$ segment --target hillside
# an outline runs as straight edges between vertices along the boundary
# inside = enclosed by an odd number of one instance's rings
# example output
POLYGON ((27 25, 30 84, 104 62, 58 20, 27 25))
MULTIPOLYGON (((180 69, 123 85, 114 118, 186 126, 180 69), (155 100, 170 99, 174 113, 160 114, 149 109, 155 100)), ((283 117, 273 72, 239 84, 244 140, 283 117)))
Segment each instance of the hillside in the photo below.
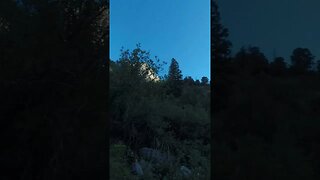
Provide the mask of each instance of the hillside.
MULTIPOLYGON (((152 81, 147 81, 143 75, 136 68, 134 59, 129 58, 110 63, 112 70, 110 73, 110 105, 112 114, 111 121, 111 144, 110 148, 112 158, 110 163, 112 175, 111 179, 123 178, 128 176, 132 179, 139 177, 131 172, 130 166, 134 165, 134 159, 137 158, 137 165, 142 167, 143 175, 139 175, 147 179, 160 179, 187 178, 210 179, 210 120, 209 116, 210 100, 210 86, 207 84, 196 84, 189 79, 171 80, 169 71, 169 77, 156 82, 152 81), (141 153, 142 148, 153 154, 151 158, 147 158, 145 153, 141 153), (169 155, 172 160, 163 160, 169 155)), ((148 67, 153 68, 151 62, 148 67)))

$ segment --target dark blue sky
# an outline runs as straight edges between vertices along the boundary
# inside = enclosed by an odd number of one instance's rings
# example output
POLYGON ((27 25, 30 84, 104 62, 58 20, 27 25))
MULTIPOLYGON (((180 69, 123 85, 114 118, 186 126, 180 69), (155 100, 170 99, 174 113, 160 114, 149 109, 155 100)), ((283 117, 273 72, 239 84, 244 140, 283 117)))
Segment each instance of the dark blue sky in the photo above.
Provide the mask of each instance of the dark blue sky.
POLYGON ((195 79, 199 79, 203 76, 210 78, 210 0, 203 0, 199 1, 191 0, 110 0, 110 58, 115 61, 119 58, 121 47, 132 50, 137 43, 141 43, 142 49, 149 50, 152 57, 157 56, 162 61, 169 62, 160 75, 167 74, 171 58, 175 58, 178 62, 183 76, 191 76, 195 79))
POLYGON ((236 0, 218 0, 222 22, 229 30, 230 34, 229 38, 233 44, 233 53, 237 52, 242 45, 254 45, 260 47, 268 58, 273 59, 273 54, 284 57, 290 63, 290 56, 294 48, 301 47, 310 49, 312 53, 316 56, 316 60, 320 58, 320 0, 236 0))

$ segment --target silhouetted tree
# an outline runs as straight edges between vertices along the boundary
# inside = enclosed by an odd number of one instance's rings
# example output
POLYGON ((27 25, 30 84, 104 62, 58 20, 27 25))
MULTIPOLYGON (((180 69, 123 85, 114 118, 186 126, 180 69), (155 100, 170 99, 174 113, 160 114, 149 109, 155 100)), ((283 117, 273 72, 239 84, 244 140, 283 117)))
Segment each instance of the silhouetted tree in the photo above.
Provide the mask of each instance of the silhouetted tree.
POLYGON ((202 77, 201 80, 201 84, 203 85, 207 85, 209 81, 210 80, 206 77, 202 77))
POLYGON ((258 74, 262 72, 267 72, 268 64, 268 62, 265 56, 260 50, 258 47, 247 47, 249 48, 242 47, 235 57, 235 63, 241 68, 243 72, 248 73, 252 75, 258 74))
POLYGON ((195 82, 195 85, 199 86, 200 84, 201 86, 201 82, 197 79, 195 82))
POLYGON ((173 58, 172 57, 171 63, 169 67, 168 77, 167 84, 168 82, 169 93, 171 93, 176 96, 179 96, 181 94, 182 82, 182 76, 180 68, 179 70, 179 65, 177 61, 173 58))
POLYGON ((317 72, 320 73, 320 60, 317 60, 317 72))
POLYGON ((221 23, 221 19, 219 10, 218 5, 216 0, 211 0, 211 49, 212 71, 212 79, 214 92, 213 99, 213 110, 218 111, 222 109, 227 100, 230 86, 224 86, 229 83, 227 78, 231 65, 229 60, 231 51, 232 43, 228 40, 229 34, 228 29, 224 27, 221 23))
POLYGON ((270 73, 277 76, 282 75, 285 73, 286 69, 286 64, 283 57, 276 57, 273 62, 270 63, 270 73))
POLYGON ((299 74, 303 73, 308 72, 308 71, 313 63, 314 57, 310 51, 309 49, 305 48, 297 48, 295 49, 294 49, 292 54, 291 56, 291 60, 292 64, 291 68, 293 72, 299 74))
POLYGON ((185 77, 183 81, 185 83, 183 84, 190 85, 194 85, 194 81, 192 77, 190 76, 186 76, 188 77, 185 77))
POLYGON ((229 35, 228 29, 224 27, 223 26, 220 21, 221 21, 221 19, 217 3, 215 0, 211 0, 212 9, 211 14, 211 41, 212 45, 211 50, 212 59, 213 63, 218 63, 218 61, 224 60, 229 57, 230 54, 231 42, 227 39, 229 35))
POLYGON ((234 59, 236 62, 239 68, 240 67, 241 69, 245 69, 244 68, 247 63, 247 49, 245 47, 241 47, 239 51, 240 52, 237 52, 234 59))

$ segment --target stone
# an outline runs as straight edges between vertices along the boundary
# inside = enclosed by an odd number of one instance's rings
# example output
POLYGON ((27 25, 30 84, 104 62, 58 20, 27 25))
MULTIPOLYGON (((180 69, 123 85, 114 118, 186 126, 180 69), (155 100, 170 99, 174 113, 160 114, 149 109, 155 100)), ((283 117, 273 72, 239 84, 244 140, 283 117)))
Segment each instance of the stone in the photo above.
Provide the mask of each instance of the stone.
POLYGON ((143 175, 143 171, 140 164, 138 162, 134 162, 132 165, 132 171, 133 173, 138 175, 141 176, 143 175))
POLYGON ((141 157, 154 163, 172 163, 174 161, 174 157, 167 153, 163 153, 158 150, 156 150, 151 148, 143 147, 145 148, 141 148, 139 152, 141 157))
POLYGON ((183 176, 190 176, 192 173, 190 169, 184 166, 181 166, 180 168, 180 172, 181 172, 183 176))

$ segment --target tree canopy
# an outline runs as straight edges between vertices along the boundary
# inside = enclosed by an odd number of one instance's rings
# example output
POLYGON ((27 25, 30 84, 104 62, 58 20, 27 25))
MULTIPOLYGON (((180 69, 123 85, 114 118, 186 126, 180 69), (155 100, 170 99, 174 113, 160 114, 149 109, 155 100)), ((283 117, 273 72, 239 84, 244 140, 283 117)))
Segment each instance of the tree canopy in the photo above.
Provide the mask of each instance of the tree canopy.
POLYGON ((291 57, 292 67, 291 65, 292 70, 296 73, 304 73, 308 71, 313 63, 314 57, 310 51, 309 49, 305 48, 297 48, 293 50, 291 57))

